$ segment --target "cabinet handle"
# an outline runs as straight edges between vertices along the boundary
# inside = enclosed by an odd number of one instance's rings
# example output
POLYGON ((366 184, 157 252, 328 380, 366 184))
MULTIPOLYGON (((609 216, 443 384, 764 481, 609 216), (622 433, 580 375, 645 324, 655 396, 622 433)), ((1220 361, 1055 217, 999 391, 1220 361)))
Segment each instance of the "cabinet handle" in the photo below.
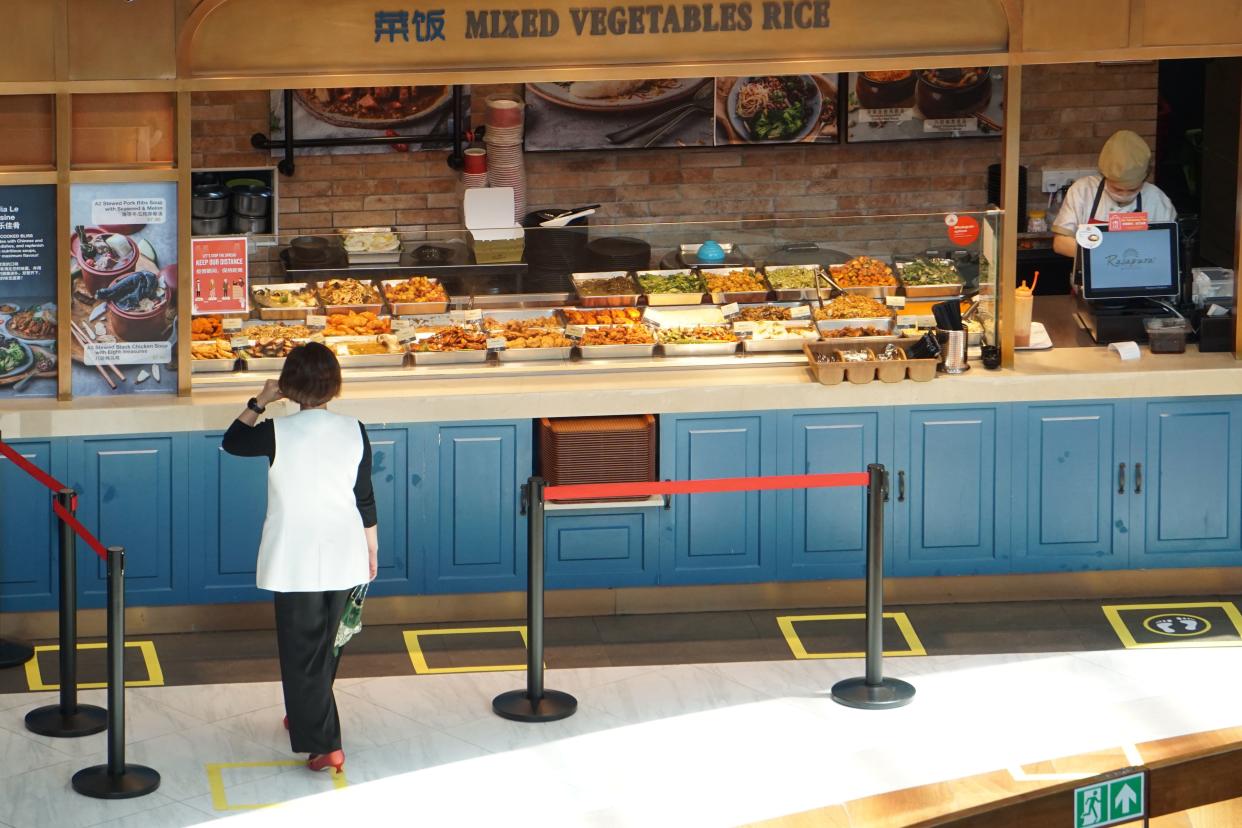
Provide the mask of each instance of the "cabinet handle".
POLYGON ((1142 463, 1136 463, 1134 470, 1134 494, 1142 494, 1142 463))
POLYGON ((898 472, 898 502, 905 502, 905 474, 903 470, 898 472))
POLYGON ((1119 463, 1118 482, 1118 494, 1125 494, 1126 481, 1125 477, 1126 463, 1119 463))
POLYGON ((520 487, 520 504, 519 515, 526 515, 528 509, 530 494, 530 487, 528 483, 523 483, 520 487))

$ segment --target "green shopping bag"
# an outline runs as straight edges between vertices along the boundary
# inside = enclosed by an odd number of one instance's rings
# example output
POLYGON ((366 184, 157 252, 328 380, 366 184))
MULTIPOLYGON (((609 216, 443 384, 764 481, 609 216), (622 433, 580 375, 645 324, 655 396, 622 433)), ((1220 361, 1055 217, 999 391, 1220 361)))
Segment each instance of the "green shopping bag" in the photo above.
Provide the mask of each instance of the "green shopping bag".
POLYGON ((339 656, 341 649, 362 629, 362 609, 367 590, 369 584, 363 584, 354 588, 351 592, 336 632, 334 646, 334 656, 339 656))

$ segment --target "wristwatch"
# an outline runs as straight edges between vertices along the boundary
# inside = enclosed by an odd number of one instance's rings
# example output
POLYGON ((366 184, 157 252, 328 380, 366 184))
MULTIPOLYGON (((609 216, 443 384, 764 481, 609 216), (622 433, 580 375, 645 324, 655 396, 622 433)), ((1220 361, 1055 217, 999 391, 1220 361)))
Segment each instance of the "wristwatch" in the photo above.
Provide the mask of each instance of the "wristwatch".
POLYGON ((257 397, 251 397, 247 403, 247 408, 257 414, 263 414, 266 410, 264 406, 259 405, 257 397))

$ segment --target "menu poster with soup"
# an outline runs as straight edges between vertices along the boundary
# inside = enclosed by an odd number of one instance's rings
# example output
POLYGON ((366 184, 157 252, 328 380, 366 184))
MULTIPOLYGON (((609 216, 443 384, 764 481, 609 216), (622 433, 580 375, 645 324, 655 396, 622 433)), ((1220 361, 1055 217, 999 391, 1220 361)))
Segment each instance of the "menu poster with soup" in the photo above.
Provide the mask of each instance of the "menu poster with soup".
POLYGON ((845 74, 848 97, 846 137, 847 142, 859 142, 1000 136, 1003 126, 1003 103, 1004 81, 1003 68, 969 67, 965 68, 914 70, 888 70, 845 74))
POLYGON ((603 149, 636 149, 658 147, 709 147, 714 145, 713 78, 660 79, 531 83, 525 85, 525 150, 532 151, 603 149))
MULTIPOLYGON (((293 133, 295 139, 339 139, 396 136, 452 135, 455 129, 452 100, 452 86, 446 85, 325 88, 300 89, 293 92, 293 133)), ((415 142, 373 146, 346 146, 297 149, 298 155, 389 153, 448 148, 452 143, 446 142, 415 142)), ((284 91, 272 91, 270 97, 270 138, 274 142, 284 139, 284 91)), ((470 113, 469 87, 464 87, 463 112, 470 113)), ((272 155, 279 158, 284 156, 283 148, 273 146, 272 155)))
POLYGON ((728 77, 717 78, 715 84, 716 145, 746 144, 817 143, 837 143, 839 139, 838 101, 839 97, 839 75, 804 75, 728 77))
POLYGON ((54 185, 0 186, 0 398, 55 396, 57 364, 56 253, 56 189, 54 185))
POLYGON ((72 334, 72 392, 74 396, 176 393, 175 354, 177 311, 177 186, 171 182, 122 184, 73 184, 70 199, 71 235, 69 255, 72 284, 72 306, 68 315, 72 334))

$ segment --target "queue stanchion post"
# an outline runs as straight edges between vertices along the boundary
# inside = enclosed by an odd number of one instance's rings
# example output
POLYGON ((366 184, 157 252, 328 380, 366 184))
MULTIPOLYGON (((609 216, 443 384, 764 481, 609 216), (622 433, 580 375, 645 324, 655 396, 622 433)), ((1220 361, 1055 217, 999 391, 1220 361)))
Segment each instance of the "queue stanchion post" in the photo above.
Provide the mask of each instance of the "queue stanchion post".
MULTIPOLYGON (((94 705, 78 704, 77 671, 77 614, 76 535, 70 525, 63 519, 58 521, 59 551, 59 703, 30 711, 25 718, 25 726, 29 731, 43 736, 73 738, 101 732, 108 726, 107 710, 94 705)), ((58 491, 55 496, 60 506, 71 514, 75 511, 76 495, 72 489, 66 488, 58 491)))
POLYGON ((528 722, 549 722, 566 718, 576 711, 577 701, 571 694, 544 688, 544 479, 534 476, 524 485, 523 501, 527 508, 528 524, 528 586, 527 605, 528 651, 527 688, 499 694, 493 701, 493 709, 496 714, 510 720, 528 722))
POLYGON ((153 792, 160 786, 160 774, 149 767, 125 763, 124 615, 124 549, 120 547, 109 547, 107 565, 108 701, 109 722, 107 742, 107 763, 83 769, 74 774, 71 781, 73 789, 82 795, 102 799, 123 799, 139 797, 153 792))
POLYGON ((848 679, 836 683, 832 689, 832 698, 842 705, 862 709, 884 709, 900 707, 909 704, 915 694, 915 687, 899 679, 883 677, 883 602, 884 576, 883 564, 885 468, 878 464, 870 464, 868 468, 867 511, 866 626, 866 664, 864 677, 848 679))

